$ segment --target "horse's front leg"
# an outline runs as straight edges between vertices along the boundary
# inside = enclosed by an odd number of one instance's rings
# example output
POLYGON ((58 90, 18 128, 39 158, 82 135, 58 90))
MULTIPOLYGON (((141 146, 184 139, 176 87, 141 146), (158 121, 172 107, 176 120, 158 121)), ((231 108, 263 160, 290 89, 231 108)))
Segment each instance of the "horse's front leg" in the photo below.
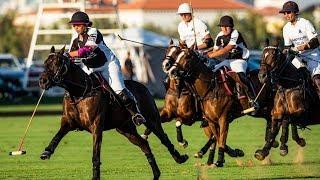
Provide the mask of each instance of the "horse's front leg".
MULTIPOLYGON (((92 158, 93 170, 93 175, 92 179, 95 180, 101 179, 100 178, 100 167, 101 163, 100 158, 101 147, 102 139, 102 132, 103 132, 101 127, 95 127, 92 133, 93 135, 93 154, 92 158)), ((99 126, 101 125, 96 125, 99 126)))
POLYGON ((219 127, 218 148, 219 146, 218 153, 218 158, 216 163, 214 164, 218 167, 223 167, 224 159, 224 153, 226 150, 226 142, 228 131, 228 127, 229 125, 227 121, 227 117, 225 116, 221 116, 219 120, 219 127))
POLYGON ((188 141, 183 138, 182 129, 182 122, 181 124, 182 120, 179 118, 178 117, 175 125, 176 125, 177 140, 180 146, 183 146, 181 147, 186 148, 188 145, 188 141))
POLYGON ((49 144, 45 149, 45 151, 41 154, 40 158, 43 160, 48 159, 50 159, 51 156, 54 152, 59 143, 64 136, 71 130, 66 118, 64 117, 62 117, 61 122, 61 126, 59 130, 53 138, 49 144))
MULTIPOLYGON (((266 122, 265 137, 265 142, 267 142, 269 137, 270 137, 270 135, 272 127, 272 122, 271 117, 267 117, 269 118, 266 118, 266 122)), ((279 147, 279 143, 276 139, 272 145, 273 148, 275 148, 279 147)))
POLYGON ((282 133, 280 139, 281 144, 280 149, 280 155, 282 156, 286 156, 288 153, 288 146, 286 145, 288 141, 289 131, 289 121, 286 119, 285 118, 282 122, 282 133))
POLYGON ((281 122, 280 120, 273 119, 272 121, 272 125, 271 132, 268 137, 266 142, 263 148, 264 149, 258 149, 255 153, 255 158, 261 161, 261 160, 265 159, 265 157, 269 155, 269 152, 273 144, 278 133, 280 128, 281 122))
POLYGON ((298 131, 297 130, 297 126, 293 124, 291 124, 292 135, 292 139, 296 141, 299 146, 304 147, 306 144, 306 142, 304 138, 299 137, 298 131))

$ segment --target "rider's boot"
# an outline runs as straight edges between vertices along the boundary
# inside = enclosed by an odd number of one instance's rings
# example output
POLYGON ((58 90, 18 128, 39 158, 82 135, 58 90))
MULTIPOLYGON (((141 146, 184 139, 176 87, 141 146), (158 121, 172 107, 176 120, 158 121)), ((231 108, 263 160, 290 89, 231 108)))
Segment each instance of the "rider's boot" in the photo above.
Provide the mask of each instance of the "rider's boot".
POLYGON ((258 112, 259 108, 260 107, 258 102, 256 101, 255 100, 256 95, 255 94, 254 89, 250 81, 246 76, 244 72, 239 72, 237 73, 242 83, 246 85, 246 87, 244 87, 245 90, 249 100, 250 105, 254 108, 254 111, 250 113, 252 114, 250 115, 254 115, 258 112))
POLYGON ((320 99, 320 74, 317 74, 313 76, 312 80, 316 89, 319 99, 320 99))
POLYGON ((140 111, 136 103, 135 96, 134 98, 133 94, 126 88, 119 93, 119 97, 120 97, 125 106, 132 116, 132 120, 134 123, 134 124, 138 126, 146 122, 145 118, 144 118, 140 112, 140 111))

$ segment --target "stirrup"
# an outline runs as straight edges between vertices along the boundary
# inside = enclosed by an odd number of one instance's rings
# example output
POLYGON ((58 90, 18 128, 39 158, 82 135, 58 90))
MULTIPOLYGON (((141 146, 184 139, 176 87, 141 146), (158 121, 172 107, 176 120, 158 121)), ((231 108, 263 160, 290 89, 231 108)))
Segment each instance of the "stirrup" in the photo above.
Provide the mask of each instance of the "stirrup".
POLYGON ((146 121, 144 117, 141 115, 143 114, 137 113, 132 116, 132 120, 136 126, 140 126, 140 125, 145 123, 146 121))

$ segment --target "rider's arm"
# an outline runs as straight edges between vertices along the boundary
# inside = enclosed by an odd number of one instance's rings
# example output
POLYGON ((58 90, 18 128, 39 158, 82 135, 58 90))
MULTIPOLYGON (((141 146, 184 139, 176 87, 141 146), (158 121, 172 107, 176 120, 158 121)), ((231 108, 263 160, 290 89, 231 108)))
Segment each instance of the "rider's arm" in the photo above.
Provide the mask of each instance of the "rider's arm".
POLYGON ((235 45, 232 45, 228 44, 228 45, 221 49, 216 50, 215 48, 213 51, 212 51, 208 53, 208 57, 211 58, 213 58, 221 56, 229 52, 234 48, 235 48, 235 45))
POLYGON ((213 47, 214 43, 213 44, 213 40, 210 34, 207 34, 204 38, 204 40, 202 44, 198 46, 198 49, 203 49, 213 47))

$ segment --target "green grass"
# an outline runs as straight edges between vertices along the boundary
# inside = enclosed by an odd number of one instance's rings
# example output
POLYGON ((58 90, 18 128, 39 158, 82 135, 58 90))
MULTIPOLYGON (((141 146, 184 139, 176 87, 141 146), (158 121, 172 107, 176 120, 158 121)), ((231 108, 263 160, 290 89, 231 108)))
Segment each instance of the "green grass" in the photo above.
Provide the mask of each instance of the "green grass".
MULTIPOLYGON (((199 150, 202 145, 207 141, 198 123, 191 127, 184 126, 183 130, 185 139, 189 140, 189 147, 185 149, 177 146, 175 132, 174 122, 167 123, 163 125, 170 138, 181 153, 187 153, 191 158, 183 165, 176 164, 164 147, 154 135, 149 136, 150 144, 162 174, 160 179, 195 179, 199 176, 206 179, 291 179, 320 178, 320 159, 319 152, 320 144, 319 140, 320 134, 320 126, 312 126, 312 131, 306 130, 299 134, 307 140, 307 146, 301 150, 290 138, 289 141, 289 154, 285 157, 280 157, 278 149, 272 149, 270 158, 274 162, 270 165, 264 165, 253 157, 255 150, 263 146, 264 140, 264 121, 256 118, 245 117, 233 122, 230 126, 228 140, 228 144, 235 148, 240 148, 244 150, 245 156, 241 158, 232 158, 226 156, 225 168, 209 168, 195 165, 206 162, 207 156, 200 160, 193 158, 193 154, 199 150), (295 163, 298 153, 303 159, 303 163, 295 163)), ((39 158, 42 152, 59 128, 59 116, 39 116, 34 118, 27 136, 25 144, 26 155, 20 156, 8 156, 9 152, 17 149, 18 144, 30 117, 2 117, 0 121, 0 179, 91 179, 92 136, 86 132, 70 132, 60 143, 55 153, 50 160, 44 161, 39 158)), ((102 148, 102 155, 101 178, 118 180, 121 179, 152 179, 152 172, 143 153, 135 146, 129 143, 127 139, 120 135, 115 130, 104 132, 102 148)), ((139 132, 143 131, 145 127, 139 127, 139 132)))

